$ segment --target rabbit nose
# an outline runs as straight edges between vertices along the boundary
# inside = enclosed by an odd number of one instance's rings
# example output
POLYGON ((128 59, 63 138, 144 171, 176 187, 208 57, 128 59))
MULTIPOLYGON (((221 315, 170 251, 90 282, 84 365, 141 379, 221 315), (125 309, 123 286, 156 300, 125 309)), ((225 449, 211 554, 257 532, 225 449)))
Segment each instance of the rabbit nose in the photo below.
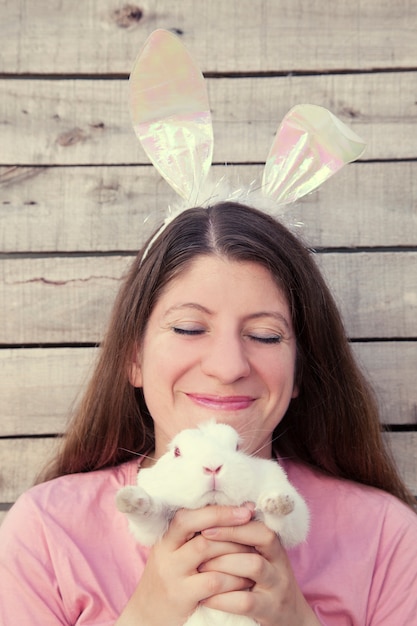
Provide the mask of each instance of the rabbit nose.
POLYGON ((222 465, 220 465, 216 467, 203 467, 203 469, 204 473, 209 474, 218 474, 222 468, 222 465))

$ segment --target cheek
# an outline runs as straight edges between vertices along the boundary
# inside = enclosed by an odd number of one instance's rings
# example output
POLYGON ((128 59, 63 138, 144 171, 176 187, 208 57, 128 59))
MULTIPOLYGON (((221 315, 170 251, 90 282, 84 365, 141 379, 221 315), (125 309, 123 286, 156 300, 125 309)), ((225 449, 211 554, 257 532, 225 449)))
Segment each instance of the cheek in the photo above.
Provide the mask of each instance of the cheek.
POLYGON ((264 360, 262 367, 263 379, 271 389, 286 389, 291 390, 291 393, 297 393, 297 387, 295 378, 296 370, 296 366, 295 351, 289 351, 284 355, 280 354, 280 358, 264 360))
POLYGON ((183 374, 185 369, 182 358, 180 358, 181 353, 176 350, 168 349, 163 345, 156 345, 151 347, 146 353, 141 366, 141 374, 142 384, 145 394, 154 397, 157 395, 163 395, 171 391, 177 381, 183 374))
POLYGON ((173 382, 179 379, 184 375, 193 370, 200 361, 199 351, 190 342, 190 344, 173 341, 169 342, 164 341, 154 345, 152 351, 148 352, 151 356, 148 370, 152 370, 154 376, 160 379, 173 382))

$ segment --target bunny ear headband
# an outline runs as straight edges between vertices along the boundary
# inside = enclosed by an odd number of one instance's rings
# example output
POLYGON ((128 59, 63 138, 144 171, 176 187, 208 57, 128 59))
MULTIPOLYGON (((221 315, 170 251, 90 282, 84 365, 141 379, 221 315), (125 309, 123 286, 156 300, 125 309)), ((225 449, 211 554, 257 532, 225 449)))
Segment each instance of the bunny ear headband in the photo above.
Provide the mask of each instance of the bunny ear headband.
MULTIPOLYGON (((248 197, 252 190, 225 190, 222 184, 208 186, 207 181, 212 161, 213 137, 211 116, 204 77, 178 37, 165 30, 156 30, 150 35, 136 61, 130 77, 130 108, 134 130, 150 160, 162 176, 184 200, 168 214, 162 228, 181 212, 193 206, 207 206, 211 203, 226 200, 241 201, 244 194, 248 197)), ((276 215, 280 206, 293 202, 315 189, 346 164, 358 158, 365 149, 364 141, 324 107, 303 103, 291 109, 280 124, 265 164, 260 192, 268 199, 265 203, 251 202, 255 206, 276 215)))

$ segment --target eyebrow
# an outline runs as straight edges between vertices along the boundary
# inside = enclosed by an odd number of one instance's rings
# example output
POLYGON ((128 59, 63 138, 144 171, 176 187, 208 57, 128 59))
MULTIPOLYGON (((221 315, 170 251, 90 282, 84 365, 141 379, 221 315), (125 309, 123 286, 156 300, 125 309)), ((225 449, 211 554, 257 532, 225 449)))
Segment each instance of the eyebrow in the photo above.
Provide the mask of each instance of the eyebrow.
MULTIPOLYGON (((187 302, 182 304, 174 305, 171 307, 164 313, 163 318, 165 318, 171 314, 185 309, 194 309, 202 312, 209 315, 213 315, 213 311, 202 305, 194 302, 187 302)), ((290 331, 291 330, 291 326, 287 319, 284 315, 277 311, 261 311, 254 313, 247 316, 246 319, 251 320, 256 319, 267 318, 265 317, 273 318, 280 322, 284 324, 287 330, 290 331)))

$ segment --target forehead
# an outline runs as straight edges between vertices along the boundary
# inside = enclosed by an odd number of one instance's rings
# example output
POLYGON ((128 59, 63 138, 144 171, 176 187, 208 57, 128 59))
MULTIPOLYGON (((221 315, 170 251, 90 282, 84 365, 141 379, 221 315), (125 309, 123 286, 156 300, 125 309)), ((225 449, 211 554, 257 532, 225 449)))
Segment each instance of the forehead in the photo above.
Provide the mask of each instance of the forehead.
POLYGON ((242 305, 250 307, 258 306, 272 308, 277 306, 289 310, 287 298, 270 271, 261 264, 251 261, 243 261, 231 259, 213 254, 214 255, 200 255, 194 258, 191 262, 166 284, 159 297, 155 308, 180 305, 188 303, 203 302, 207 304, 216 300, 218 304, 233 306, 237 300, 242 305))

